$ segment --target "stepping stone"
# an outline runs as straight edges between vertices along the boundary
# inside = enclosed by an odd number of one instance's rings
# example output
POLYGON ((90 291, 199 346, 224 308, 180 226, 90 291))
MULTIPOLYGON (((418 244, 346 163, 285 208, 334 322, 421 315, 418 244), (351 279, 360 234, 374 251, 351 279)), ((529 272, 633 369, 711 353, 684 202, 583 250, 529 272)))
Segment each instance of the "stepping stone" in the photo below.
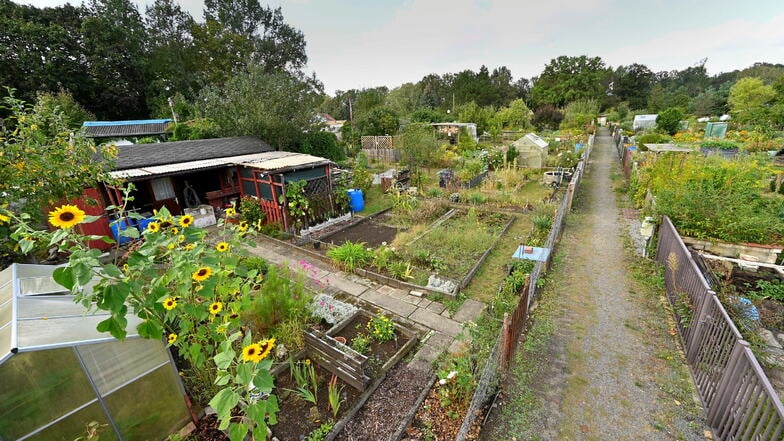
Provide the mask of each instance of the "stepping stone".
POLYGON ((402 300, 398 299, 382 294, 375 290, 371 289, 367 289, 360 297, 362 299, 376 306, 401 316, 407 317, 413 313, 417 308, 416 306, 402 300))
POLYGON ((463 323, 469 321, 475 321, 481 314, 484 310, 486 306, 484 303, 471 299, 467 299, 453 316, 453 320, 463 323))
POLYGON ((345 278, 345 273, 336 273, 330 280, 329 285, 354 296, 361 296, 365 291, 370 290, 366 286, 356 283, 345 278))
POLYGON ((416 310, 408 318, 413 321, 434 330, 438 331, 447 335, 453 337, 460 333, 463 330, 461 324, 451 319, 447 318, 425 309, 419 308, 415 308, 416 310))
POLYGON ((435 313, 436 314, 441 314, 445 311, 446 307, 442 304, 437 302, 431 302, 430 304, 426 306, 426 309, 431 311, 435 313))

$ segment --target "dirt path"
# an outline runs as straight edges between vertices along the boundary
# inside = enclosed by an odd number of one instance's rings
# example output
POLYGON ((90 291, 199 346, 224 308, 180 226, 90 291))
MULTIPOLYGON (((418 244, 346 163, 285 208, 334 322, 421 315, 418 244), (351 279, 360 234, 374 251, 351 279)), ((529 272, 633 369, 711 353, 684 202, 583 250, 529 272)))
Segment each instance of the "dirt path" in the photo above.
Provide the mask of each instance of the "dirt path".
POLYGON ((645 289, 628 271, 634 260, 624 249, 621 221, 610 174, 617 166, 615 151, 605 130, 598 137, 591 163, 574 214, 570 215, 556 257, 556 264, 548 279, 553 281, 541 299, 540 306, 534 314, 535 324, 529 342, 518 352, 519 362, 510 375, 499 404, 485 428, 482 438, 488 440, 636 440, 703 439, 703 430, 688 373, 672 336, 667 315, 655 290, 645 289))

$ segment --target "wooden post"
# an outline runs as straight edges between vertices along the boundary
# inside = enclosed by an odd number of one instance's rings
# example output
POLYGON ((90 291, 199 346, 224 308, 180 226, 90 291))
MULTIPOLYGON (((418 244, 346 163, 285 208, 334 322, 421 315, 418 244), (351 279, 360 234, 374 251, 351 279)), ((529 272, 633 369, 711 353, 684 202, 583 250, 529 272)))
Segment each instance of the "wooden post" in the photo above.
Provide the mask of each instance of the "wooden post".
POLYGON ((505 372, 507 369, 510 356, 509 352, 510 348, 510 323, 508 313, 504 313, 502 328, 502 346, 501 350, 502 354, 501 359, 501 364, 500 368, 501 372, 505 372))

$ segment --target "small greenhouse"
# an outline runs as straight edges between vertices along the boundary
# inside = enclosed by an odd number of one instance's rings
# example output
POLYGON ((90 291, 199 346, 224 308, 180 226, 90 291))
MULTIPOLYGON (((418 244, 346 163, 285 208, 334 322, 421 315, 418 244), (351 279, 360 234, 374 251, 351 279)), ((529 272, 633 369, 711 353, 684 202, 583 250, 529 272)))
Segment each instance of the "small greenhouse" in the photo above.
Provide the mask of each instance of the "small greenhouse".
POLYGON ((641 115, 635 115, 633 122, 633 130, 647 129, 656 127, 656 121, 659 114, 645 114, 641 115))
POLYGON ((525 167, 542 168, 545 164, 546 159, 548 155, 548 142, 543 139, 534 133, 529 133, 513 142, 510 146, 514 147, 518 154, 518 165, 525 167))
POLYGON ((128 315, 129 337, 123 342, 96 330, 96 325, 108 316, 104 312, 86 313, 84 307, 73 302, 75 297, 52 279, 53 266, 15 264, 0 272, 0 384, 0 440, 73 440, 85 434, 88 423, 97 422, 102 428, 100 440, 160 440, 177 431, 192 421, 181 382, 168 350, 161 341, 143 339, 131 334, 140 320, 134 316, 128 315))

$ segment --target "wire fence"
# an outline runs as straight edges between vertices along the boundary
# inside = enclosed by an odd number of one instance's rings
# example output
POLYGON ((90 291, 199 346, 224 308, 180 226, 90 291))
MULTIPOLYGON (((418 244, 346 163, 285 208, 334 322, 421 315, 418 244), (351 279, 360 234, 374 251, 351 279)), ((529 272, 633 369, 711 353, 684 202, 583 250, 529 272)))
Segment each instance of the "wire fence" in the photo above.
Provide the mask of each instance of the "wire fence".
POLYGON ((586 169, 595 139, 591 134, 580 161, 562 198, 554 219, 552 227, 544 246, 550 250, 547 259, 543 261, 537 261, 524 287, 521 291, 517 306, 511 315, 507 314, 494 346, 480 374, 480 378, 460 429, 456 437, 456 441, 465 441, 478 417, 482 414, 482 410, 496 394, 501 380, 514 355, 514 348, 525 328, 528 318, 532 299, 536 298, 538 280, 547 270, 550 266, 555 247, 561 237, 566 213, 570 211, 577 191, 586 169), (511 350, 507 349, 512 346, 511 350))

